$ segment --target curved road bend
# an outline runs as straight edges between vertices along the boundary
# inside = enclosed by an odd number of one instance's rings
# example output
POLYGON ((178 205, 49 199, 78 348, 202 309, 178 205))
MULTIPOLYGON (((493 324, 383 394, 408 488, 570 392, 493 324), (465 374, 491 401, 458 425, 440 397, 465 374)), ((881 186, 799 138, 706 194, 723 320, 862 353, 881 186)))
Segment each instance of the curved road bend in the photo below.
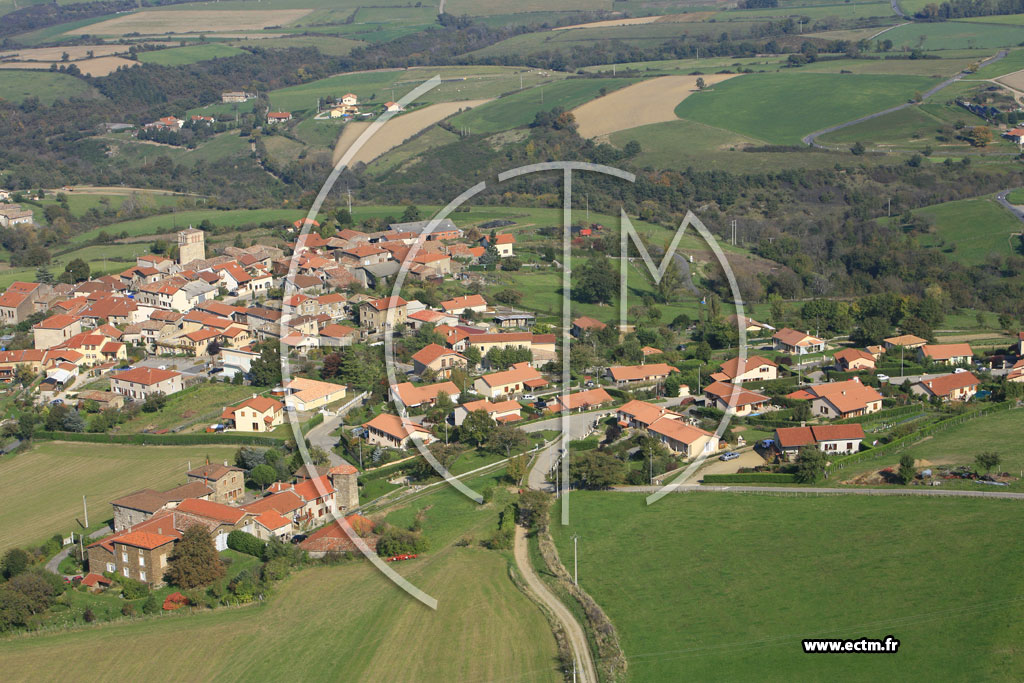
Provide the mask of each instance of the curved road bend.
MULTIPOLYGON (((831 149, 818 143, 817 138, 823 135, 833 132, 907 108, 917 103, 914 102, 906 102, 899 105, 840 124, 835 125, 812 133, 801 139, 804 144, 821 149, 831 149)), ((936 93, 963 78, 966 73, 962 72, 946 80, 926 91, 922 96, 922 101, 927 100, 936 93)), ((992 64, 1002 59, 1008 54, 1008 50, 1000 50, 997 54, 981 62, 979 68, 992 64)))
POLYGON ((1024 221, 1024 211, 1017 205, 1010 203, 1007 198, 1008 194, 1018 189, 1019 188, 1012 188, 999 192, 995 197, 996 201, 1008 210, 1021 221, 1024 221))
POLYGON ((905 14, 899 5, 897 0, 890 0, 892 11, 900 17, 905 19, 907 18, 905 14))

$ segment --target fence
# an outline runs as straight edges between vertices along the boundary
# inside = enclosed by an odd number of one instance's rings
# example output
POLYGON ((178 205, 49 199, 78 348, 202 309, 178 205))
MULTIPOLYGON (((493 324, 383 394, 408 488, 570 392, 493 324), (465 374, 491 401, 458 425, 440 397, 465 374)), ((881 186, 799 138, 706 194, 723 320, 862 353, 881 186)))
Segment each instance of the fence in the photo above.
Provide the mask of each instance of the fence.
POLYGON ((717 484, 728 483, 745 484, 774 483, 783 484, 798 483, 796 475, 788 473, 760 472, 752 472, 750 473, 720 474, 708 474, 703 476, 702 481, 706 484, 717 484))
POLYGON ((971 420, 1005 410, 1009 410, 1015 407, 1012 402, 1004 402, 985 407, 978 410, 953 417, 932 424, 907 436, 881 446, 838 458, 829 464, 825 471, 831 473, 843 468, 847 465, 896 453, 920 441, 923 437, 942 432, 971 420))

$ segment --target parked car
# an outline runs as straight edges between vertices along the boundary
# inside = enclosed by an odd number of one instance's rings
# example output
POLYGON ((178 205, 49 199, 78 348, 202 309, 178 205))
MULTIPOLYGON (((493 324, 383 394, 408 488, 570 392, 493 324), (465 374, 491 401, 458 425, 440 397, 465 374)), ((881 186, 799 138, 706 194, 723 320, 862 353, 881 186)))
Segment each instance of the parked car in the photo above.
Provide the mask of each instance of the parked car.
POLYGON ((879 374, 875 376, 879 381, 884 383, 890 381, 890 377, 888 375, 884 374, 879 374))
POLYGON ((775 445, 774 439, 764 439, 759 444, 761 448, 766 449, 770 448, 775 445))
POLYGON ((521 398, 522 402, 523 401, 531 402, 536 400, 536 397, 532 394, 524 394, 521 398))
POLYGON ((291 537, 291 544, 296 544, 300 543, 306 539, 308 535, 302 534, 297 534, 291 537))
POLYGON ((729 461, 740 457, 739 453, 734 451, 730 451, 718 457, 722 461, 729 461))

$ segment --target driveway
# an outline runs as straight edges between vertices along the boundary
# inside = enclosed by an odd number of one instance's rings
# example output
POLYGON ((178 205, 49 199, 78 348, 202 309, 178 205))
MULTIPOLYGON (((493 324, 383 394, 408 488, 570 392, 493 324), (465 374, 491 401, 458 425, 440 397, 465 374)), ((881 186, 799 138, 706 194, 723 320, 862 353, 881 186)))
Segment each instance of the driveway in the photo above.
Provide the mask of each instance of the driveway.
POLYGON ((722 461, 716 456, 707 460, 708 464, 694 472, 683 484, 695 484, 708 474, 736 474, 742 467, 751 468, 765 464, 764 459, 754 450, 753 446, 749 446, 739 451, 741 457, 728 461, 722 461))
MULTIPOLYGON (((540 451, 536 457, 528 476, 528 487, 553 492, 555 485, 547 480, 547 475, 556 462, 561 446, 560 438, 540 451)), ((582 439, 592 433, 594 422, 610 415, 613 411, 603 411, 590 413, 577 413, 569 416, 568 440, 577 440, 582 439)), ((544 430, 562 430, 562 417, 559 416, 522 426, 523 431, 530 432, 536 432, 544 430)))

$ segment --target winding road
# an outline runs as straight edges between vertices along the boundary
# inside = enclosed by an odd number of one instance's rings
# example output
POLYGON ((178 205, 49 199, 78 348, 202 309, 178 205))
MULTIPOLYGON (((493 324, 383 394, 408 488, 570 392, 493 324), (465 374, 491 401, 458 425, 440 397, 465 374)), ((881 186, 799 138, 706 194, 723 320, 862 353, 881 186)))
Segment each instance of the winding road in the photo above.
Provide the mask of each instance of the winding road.
POLYGON ((1000 192, 995 197, 996 201, 1009 211, 1020 220, 1024 223, 1024 212, 1019 205, 1016 205, 1009 202, 1007 198, 1008 194, 1020 188, 1011 188, 1000 192))
MULTIPOLYGON (((857 124, 893 113, 915 105, 917 102, 910 101, 875 113, 863 116, 853 120, 817 131, 802 138, 804 144, 821 149, 833 149, 817 142, 817 138, 823 135, 837 131, 857 124)), ((921 101, 925 101, 936 93, 963 78, 967 72, 962 72, 942 82, 923 93, 921 101)), ((997 54, 981 62, 979 68, 992 64, 1002 59, 1008 54, 1008 50, 1000 50, 997 54)), ((895 0, 893 0, 893 6, 896 7, 895 0)))

